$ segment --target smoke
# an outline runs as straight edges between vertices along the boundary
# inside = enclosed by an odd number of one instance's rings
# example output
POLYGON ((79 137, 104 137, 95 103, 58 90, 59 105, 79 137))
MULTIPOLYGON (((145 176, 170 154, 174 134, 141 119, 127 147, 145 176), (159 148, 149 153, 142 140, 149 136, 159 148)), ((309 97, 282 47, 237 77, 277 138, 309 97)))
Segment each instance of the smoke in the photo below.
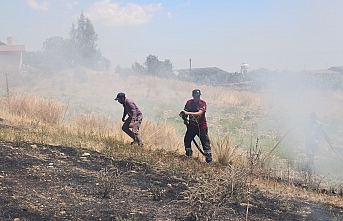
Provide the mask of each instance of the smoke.
MULTIPOLYGON (((324 176, 330 179, 343 179, 342 170, 343 163, 333 149, 330 144, 334 147, 337 152, 342 154, 342 146, 343 142, 340 135, 343 131, 341 126, 342 116, 341 111, 343 94, 340 90, 336 90, 330 87, 338 82, 332 82, 329 84, 325 80, 314 84, 313 78, 306 72, 275 71, 260 70, 251 73, 250 76, 255 80, 258 92, 268 104, 268 110, 263 114, 267 114, 256 127, 256 131, 264 132, 262 131, 269 131, 279 136, 275 138, 275 143, 284 136, 284 138, 275 151, 278 155, 288 159, 293 165, 297 169, 308 162, 305 149, 305 140, 306 124, 310 119, 310 115, 313 111, 317 115, 317 119, 322 125, 322 129, 329 139, 330 143, 325 139, 324 135, 319 135, 319 149, 315 157, 313 168, 314 174, 324 176)), ((272 148, 274 143, 267 148, 272 148)))
MULTIPOLYGON (((123 76, 117 73, 93 71, 80 68, 72 69, 50 76, 40 73, 27 73, 22 76, 12 74, 9 80, 11 92, 35 94, 56 98, 68 104, 68 112, 70 116, 80 113, 96 113, 110 116, 114 123, 121 121, 123 106, 114 100, 118 92, 124 92, 128 98, 133 99, 142 112, 145 119, 167 123, 176 128, 180 131, 180 140, 182 140, 185 129, 183 124, 178 115, 183 108, 186 101, 191 98, 191 91, 198 87, 202 92, 202 97, 207 103, 207 116, 209 128, 209 135, 213 138, 218 137, 231 136, 235 145, 243 140, 247 141, 259 137, 259 143, 264 151, 270 151, 279 140, 288 132, 273 154, 289 160, 295 169, 306 163, 305 144, 305 125, 309 118, 311 112, 315 112, 319 121, 322 123, 322 127, 339 154, 343 155, 342 150, 343 139, 341 135, 343 131, 342 113, 343 105, 343 93, 339 90, 314 86, 309 80, 308 75, 301 72, 258 70, 251 71, 248 76, 251 81, 251 88, 244 91, 230 88, 206 86, 188 82, 183 82, 172 79, 164 79, 151 76, 137 75, 123 76), (243 95, 251 99, 244 102, 236 102, 245 99, 243 95), (256 104, 252 103, 252 99, 257 99, 256 104)), ((322 135, 319 140, 319 150, 315 157, 314 173, 332 179, 343 179, 342 162, 322 135)))

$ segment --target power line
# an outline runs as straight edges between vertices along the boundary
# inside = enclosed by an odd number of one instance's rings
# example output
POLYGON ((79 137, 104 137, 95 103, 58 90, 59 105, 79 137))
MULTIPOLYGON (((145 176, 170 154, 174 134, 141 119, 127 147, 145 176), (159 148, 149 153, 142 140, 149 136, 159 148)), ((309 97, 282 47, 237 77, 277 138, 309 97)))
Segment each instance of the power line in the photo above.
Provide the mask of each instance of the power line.
POLYGON ((186 54, 190 55, 195 54, 219 55, 230 55, 234 56, 241 55, 271 55, 277 55, 282 56, 286 55, 289 56, 293 56, 294 54, 299 55, 312 55, 316 54, 327 55, 343 55, 343 52, 330 53, 328 52, 320 52, 316 53, 312 52, 306 52, 300 53, 293 51, 295 52, 283 53, 278 52, 270 53, 240 52, 234 52, 214 51, 205 50, 193 51, 189 51, 173 50, 169 50, 149 49, 144 49, 124 48, 114 48, 112 49, 117 50, 123 52, 127 52, 140 53, 144 52, 149 53, 158 53, 179 54, 186 54))

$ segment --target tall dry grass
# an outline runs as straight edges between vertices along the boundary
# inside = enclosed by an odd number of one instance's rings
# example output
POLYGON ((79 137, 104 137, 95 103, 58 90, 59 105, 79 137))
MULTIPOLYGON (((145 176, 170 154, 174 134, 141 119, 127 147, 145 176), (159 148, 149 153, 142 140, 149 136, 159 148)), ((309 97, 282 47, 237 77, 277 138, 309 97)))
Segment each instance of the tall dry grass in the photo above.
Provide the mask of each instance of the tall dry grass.
MULTIPOLYGON (((66 110, 62 103, 52 99, 37 97, 30 95, 12 95, 9 104, 4 96, 0 101, 2 116, 16 125, 20 125, 23 129, 18 136, 18 131, 9 132, 7 139, 14 140, 19 136, 33 142, 66 145, 80 147, 90 147, 97 150, 106 149, 110 145, 116 142, 120 142, 126 144, 132 141, 121 129, 122 122, 116 122, 108 116, 96 113, 80 114, 76 114, 66 121, 61 122, 66 110)), ((148 119, 143 119, 140 131, 145 146, 152 150, 161 149, 168 151, 175 151, 184 154, 183 139, 176 129, 172 127, 165 122, 154 122, 148 119)), ((231 164, 240 157, 236 153, 238 148, 231 145, 229 138, 227 137, 221 140, 217 139, 213 141, 214 158, 222 165, 227 165, 231 164)))
POLYGON ((213 150, 214 156, 214 157, 219 164, 225 166, 233 165, 238 166, 243 166, 244 162, 244 152, 241 151, 238 145, 234 145, 229 136, 225 136, 224 138, 220 138, 212 139, 211 142, 211 146, 213 150))
MULTIPOLYGON (((0 98, 0 117, 20 127, 12 128, 1 128, 0 140, 11 140, 20 145, 30 142, 71 146, 76 147, 85 147, 101 151, 109 155, 128 154, 157 162, 161 162, 160 166, 170 165, 170 174, 174 174, 187 168, 190 172, 189 177, 195 177, 196 172, 202 171, 201 177, 214 171, 213 167, 204 167, 195 156, 188 160, 177 155, 184 155, 183 144, 183 139, 174 128, 164 122, 156 122, 144 117, 141 129, 142 138, 147 148, 140 149, 136 146, 127 145, 132 140, 120 130, 122 122, 118 122, 105 115, 93 113, 86 113, 76 114, 64 121, 65 108, 60 101, 26 95, 13 95, 9 93, 8 98, 0 98), (173 151, 171 155, 166 154, 164 150, 173 151)), ((77 102, 85 106, 94 104, 108 106, 109 101, 113 102, 113 98, 121 89, 130 97, 138 98, 137 101, 143 103, 146 99, 162 101, 183 102, 191 98, 191 91, 198 87, 202 92, 202 98, 207 101, 209 105, 235 106, 250 110, 262 109, 270 111, 275 106, 286 110, 291 106, 299 107, 299 103, 306 103, 298 99, 294 105, 289 101, 280 103, 278 98, 274 99, 275 104, 268 101, 269 97, 257 93, 245 91, 237 91, 229 88, 208 86, 168 79, 163 79, 150 76, 130 76, 124 79, 113 73, 100 74, 87 72, 88 76, 88 82, 78 84, 72 80, 68 81, 68 76, 56 76, 55 88, 52 81, 40 82, 39 91, 49 91, 45 96, 62 92, 68 94, 76 95, 77 102), (105 100, 105 104, 101 103, 100 99, 105 100)), ((261 173, 258 160, 260 156, 260 151, 244 152, 234 144, 229 136, 211 140, 215 164, 226 173, 203 180, 200 186, 195 187, 190 194, 200 201, 190 203, 191 209, 198 216, 208 208, 215 212, 211 202, 220 203, 225 192, 244 201, 254 173, 261 173), (206 196, 205 201, 198 196, 206 196), (198 204, 201 200, 204 204, 198 204)), ((328 92, 322 97, 316 96, 316 104, 321 105, 321 101, 327 97, 332 98, 330 113, 340 119, 341 115, 343 93, 338 91, 336 92, 328 92)), ((266 173, 268 178, 273 177, 283 177, 289 170, 288 166, 280 172, 280 162, 274 164, 277 170, 266 173)), ((327 113, 324 108, 320 114, 327 113)), ((19 87, 25 91, 26 87, 19 87)), ((204 161, 202 155, 199 160, 204 161)), ((203 214, 204 217, 212 214, 203 214)))
MULTIPOLYGON (((109 117, 94 113, 74 115, 69 121, 61 121, 65 112, 65 107, 59 102, 51 99, 41 98, 25 95, 10 96, 10 103, 4 98, 0 99, 1 106, 0 113, 7 121, 14 122, 20 127, 12 128, 1 128, 0 140, 9 140, 21 145, 27 142, 36 142, 45 144, 66 145, 76 147, 85 147, 105 152, 110 155, 117 154, 131 154, 145 159, 149 158, 154 162, 173 163, 172 174, 185 168, 192 168, 192 171, 204 171, 204 165, 191 160, 184 163, 187 167, 180 166, 180 162, 175 155, 177 151, 183 152, 183 140, 174 128, 163 122, 154 122, 144 118, 141 129, 142 137, 148 151, 144 152, 144 149, 127 145, 130 140, 121 130, 121 122, 115 122, 109 117), (175 154, 166 155, 163 150, 171 151, 175 154)), ((214 159, 220 169, 224 169, 224 174, 209 168, 199 176, 203 177, 199 185, 189 189, 188 193, 190 209, 195 217, 211 217, 215 212, 216 207, 232 196, 241 202, 246 202, 253 178, 258 175, 252 173, 261 173, 259 164, 261 154, 259 150, 255 149, 246 154, 240 150, 238 146, 233 146, 230 137, 226 137, 211 140, 214 154, 214 159)), ((253 105, 252 101, 246 104, 253 105)))
MULTIPOLYGON (((46 142, 58 144, 64 144, 88 147, 92 146, 95 150, 105 148, 106 145, 100 142, 104 137, 110 138, 125 143, 130 143, 131 139, 121 129, 122 122, 115 122, 109 116, 105 116, 101 114, 92 113, 84 114, 76 114, 66 122, 61 122, 65 112, 64 106, 59 102, 52 99, 35 97, 30 95, 15 95, 10 97, 10 103, 4 97, 0 100, 1 106, 1 115, 7 121, 26 128, 31 127, 22 131, 22 136, 32 141, 46 142), (41 138, 46 136, 46 140, 41 138)), ((153 149, 178 150, 181 145, 180 140, 175 129, 162 122, 153 122, 148 119, 144 119, 141 128, 142 139, 146 145, 153 149)), ((10 136, 14 140, 14 135, 10 136)))
POLYGON ((152 149, 162 149, 170 151, 179 151, 177 150, 183 149, 183 138, 180 138, 178 133, 176 129, 171 127, 167 123, 163 122, 153 122, 147 119, 148 120, 143 120, 142 125, 140 130, 142 135, 143 142, 151 146, 152 149))
MULTIPOLYGON (((117 140, 127 144, 131 143, 132 139, 121 130, 122 122, 117 122, 113 121, 110 117, 106 116, 100 115, 94 113, 92 114, 80 114, 75 116, 75 120, 74 129, 80 132, 85 133, 89 136, 91 135, 101 137, 112 137, 117 140)), ((153 150, 159 149, 163 149, 169 151, 176 151, 180 149, 182 143, 175 128, 170 127, 169 125, 163 122, 154 122, 148 119, 143 119, 143 121, 140 130, 141 137, 145 146, 153 150)))
POLYGON ((142 77, 140 76, 130 76, 124 83, 130 85, 136 89, 139 84, 139 90, 133 91, 134 95, 142 94, 148 97, 171 99, 184 100, 191 98, 191 91, 197 88, 202 91, 202 97, 207 101, 214 104, 246 107, 252 109, 262 109, 267 107, 265 102, 261 98, 259 94, 251 92, 234 90, 229 88, 201 85, 195 83, 189 82, 185 82, 173 79, 166 79, 149 76, 142 77))
POLYGON ((55 124, 59 123, 65 111, 65 110, 61 102, 47 98, 40 97, 36 97, 31 95, 11 95, 6 100, 4 99, 1 100, 1 105, 3 110, 7 110, 10 114, 24 118, 39 121, 43 122, 41 123, 55 124))

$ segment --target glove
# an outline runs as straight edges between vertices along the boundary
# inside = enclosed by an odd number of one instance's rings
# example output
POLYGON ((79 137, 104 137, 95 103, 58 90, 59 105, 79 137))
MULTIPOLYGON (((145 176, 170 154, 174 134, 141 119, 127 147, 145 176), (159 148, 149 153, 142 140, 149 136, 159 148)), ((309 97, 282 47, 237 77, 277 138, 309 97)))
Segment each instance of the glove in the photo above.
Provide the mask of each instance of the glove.
POLYGON ((184 111, 181 111, 179 114, 180 117, 184 120, 184 124, 187 125, 188 125, 188 121, 187 116, 184 111))
POLYGON ((187 117, 184 111, 181 111, 179 114, 180 117, 184 119, 188 118, 187 117))

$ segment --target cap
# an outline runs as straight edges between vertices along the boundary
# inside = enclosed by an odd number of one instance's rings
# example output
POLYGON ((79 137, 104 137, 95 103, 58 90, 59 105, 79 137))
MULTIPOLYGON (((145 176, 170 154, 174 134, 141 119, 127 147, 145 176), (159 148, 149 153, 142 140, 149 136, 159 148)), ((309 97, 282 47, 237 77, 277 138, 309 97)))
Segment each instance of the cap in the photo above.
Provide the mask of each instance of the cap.
POLYGON ((121 92, 119 93, 118 93, 116 98, 113 100, 117 100, 122 98, 125 97, 125 93, 121 92))
POLYGON ((201 93, 199 89, 196 89, 192 91, 192 95, 199 95, 200 97, 201 93))

